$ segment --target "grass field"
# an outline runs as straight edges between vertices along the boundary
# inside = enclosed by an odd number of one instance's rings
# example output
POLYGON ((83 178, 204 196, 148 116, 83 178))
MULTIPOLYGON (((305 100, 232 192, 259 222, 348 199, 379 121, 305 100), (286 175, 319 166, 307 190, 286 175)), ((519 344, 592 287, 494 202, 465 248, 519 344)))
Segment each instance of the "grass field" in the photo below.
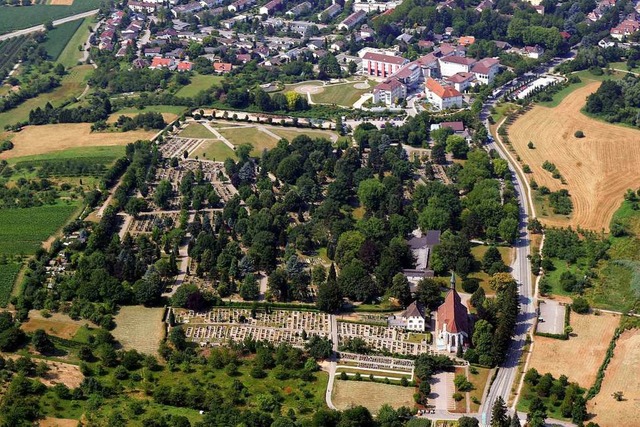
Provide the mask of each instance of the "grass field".
POLYGON ((570 323, 574 331, 568 341, 538 336, 535 340, 529 366, 536 369, 542 374, 549 372, 556 378, 562 375, 566 375, 570 382, 577 382, 581 387, 588 388, 594 383, 598 369, 604 359, 607 348, 620 319, 618 315, 603 313, 598 316, 594 315, 581 315, 571 312, 570 323), (577 355, 579 355, 579 363, 575 363, 577 355))
POLYGON ((23 162, 36 162, 75 159, 81 158, 84 159, 91 159, 97 162, 104 163, 112 163, 117 159, 125 155, 125 146, 93 146, 91 147, 80 147, 65 149, 44 154, 10 158, 7 160, 10 165, 14 165, 23 162))
POLYGON ((14 282, 20 270, 21 266, 19 263, 9 262, 0 266, 0 306, 5 308, 8 303, 13 289, 14 282))
POLYGON ((184 129, 179 133, 180 137, 188 138, 207 139, 213 139, 217 137, 204 126, 199 123, 191 123, 184 129))
POLYGON ((78 50, 78 46, 84 45, 89 36, 89 28, 93 28, 93 17, 83 19, 77 30, 71 38, 58 58, 58 62, 62 63, 67 68, 75 66, 82 57, 82 52, 78 50))
POLYGON ((600 392, 593 400, 588 401, 587 412, 596 414, 595 418, 590 420, 602 426, 630 427, 639 425, 637 417, 640 412, 640 375, 638 375, 638 366, 640 366, 640 330, 636 329, 624 332, 617 341, 613 357, 607 368, 600 392), (612 394, 619 391, 624 393, 624 401, 617 401, 613 399, 612 394))
POLYGON ((4 6, 0 7, 0 34, 4 34, 9 32, 42 24, 48 20, 55 20, 99 8, 100 4, 100 0, 74 0, 73 4, 68 6, 58 5, 47 5, 43 4, 33 5, 26 7, 14 7, 4 6))
POLYGON ((219 140, 215 139, 213 140, 209 140, 200 145, 197 150, 193 151, 188 157, 193 158, 197 157, 200 159, 204 159, 218 161, 223 161, 229 158, 235 159, 236 157, 235 152, 233 151, 225 144, 219 140))
POLYGON ((174 114, 178 116, 186 111, 186 107, 179 106, 161 105, 153 105, 149 106, 145 106, 142 110, 135 107, 125 108, 121 109, 116 112, 119 114, 135 114, 147 112, 152 112, 169 113, 174 114))
POLYGON ((42 44, 45 48, 50 60, 57 61, 61 54, 82 23, 83 23, 83 20, 76 20, 65 23, 54 28, 54 29, 47 33, 47 40, 42 44))
POLYGON ((471 412, 478 412, 480 405, 474 402, 474 398, 481 402, 483 395, 491 370, 491 369, 476 367, 474 369, 478 372, 475 374, 470 372, 468 376, 468 380, 473 384, 474 388, 470 393, 471 403, 470 401, 471 408, 471 412))
POLYGON ((163 308, 148 308, 141 306, 123 306, 115 317, 116 328, 112 332, 114 336, 122 345, 126 349, 135 349, 140 352, 148 354, 156 355, 160 341, 164 338, 163 308))
POLYGON ((273 148, 277 145, 278 139, 274 138, 266 133, 260 131, 255 127, 245 127, 247 128, 227 129, 219 129, 220 134, 229 140, 233 145, 238 146, 244 143, 248 143, 252 145, 253 149, 251 153, 252 156, 260 156, 264 149, 269 149, 273 148))
POLYGON ((88 323, 87 321, 73 320, 66 315, 61 313, 50 313, 50 317, 44 318, 38 310, 30 310, 28 320, 21 325, 21 329, 27 332, 32 332, 38 329, 42 329, 46 332, 51 335, 70 340, 74 338, 79 330, 83 325, 88 323))
MULTIPOLYGON (((469 274, 469 278, 475 279, 479 280, 480 285, 485 291, 486 295, 494 295, 495 291, 489 286, 489 280, 490 276, 482 270, 469 274)), ((472 247, 471 252, 477 262, 481 263, 484 255, 489 247, 484 245, 476 245, 472 247)), ((498 249, 504 263, 508 266, 512 263, 512 248, 499 246, 498 249)))
POLYGON ((550 108, 557 107, 564 98, 576 90, 581 88, 592 82, 599 82, 608 79, 616 80, 621 78, 625 75, 622 73, 614 72, 611 74, 604 74, 600 76, 595 75, 586 69, 572 74, 580 78, 581 82, 579 83, 572 84, 552 95, 552 101, 541 102, 538 104, 550 108))
POLYGON ((214 85, 220 83, 223 79, 223 77, 215 75, 207 75, 195 74, 191 79, 190 84, 183 87, 176 92, 176 96, 183 97, 192 97, 196 95, 201 91, 208 89, 214 85))
POLYGON ((77 204, 60 204, 39 207, 0 209, 0 254, 13 255, 29 255, 34 253, 47 238, 57 231, 69 218, 77 208, 77 204))
POLYGON ((129 143, 150 138, 154 135, 156 131, 149 131, 139 130, 127 132, 113 132, 99 133, 90 131, 91 124, 87 123, 63 124, 36 126, 28 126, 14 135, 12 141, 14 145, 13 149, 0 154, 0 159, 9 159, 20 157, 37 155, 70 149, 78 149, 92 147, 123 146, 129 143))
POLYGON ((406 387, 366 381, 343 381, 336 379, 332 398, 334 405, 340 410, 344 410, 356 406, 361 405, 365 407, 375 414, 385 403, 395 408, 406 406, 410 408, 414 406, 413 394, 415 390, 413 387, 406 387))
POLYGON ((599 82, 592 82, 572 92, 555 108, 535 107, 513 123, 509 130, 510 140, 524 163, 531 167, 532 175, 539 185, 544 185, 554 191, 564 187, 569 190, 575 208, 571 218, 552 218, 539 215, 541 222, 553 226, 577 226, 598 231, 607 230, 613 214, 620 204, 627 188, 637 188, 639 184, 637 166, 640 162, 640 131, 604 123, 583 115, 580 110, 584 106, 586 96, 594 92, 599 86, 599 82), (541 167, 545 160, 553 161, 569 185, 564 186, 541 167), (573 135, 576 130, 583 130, 585 137, 577 140, 573 135), (536 149, 527 149, 529 140, 535 144, 536 149))
POLYGON ((334 142, 338 139, 337 135, 333 132, 329 131, 317 130, 306 129, 300 128, 283 128, 271 127, 270 130, 275 133, 281 137, 291 141, 297 136, 302 135, 306 135, 312 138, 322 138, 327 139, 334 142))
POLYGON ((67 72, 69 73, 63 77, 61 82, 61 86, 48 93, 44 93, 35 98, 30 99, 24 102, 15 108, 0 114, 0 138, 2 135, 2 130, 7 125, 27 120, 31 110, 40 107, 44 107, 48 101, 55 107, 72 97, 77 97, 82 93, 86 86, 85 80, 93 69, 91 65, 77 66, 67 72))
POLYGON ((338 85, 325 86, 320 93, 311 95, 313 101, 317 103, 332 104, 348 107, 352 106, 355 102, 359 100, 362 95, 371 91, 371 87, 366 89, 358 89, 354 87, 354 84, 342 84, 338 85))

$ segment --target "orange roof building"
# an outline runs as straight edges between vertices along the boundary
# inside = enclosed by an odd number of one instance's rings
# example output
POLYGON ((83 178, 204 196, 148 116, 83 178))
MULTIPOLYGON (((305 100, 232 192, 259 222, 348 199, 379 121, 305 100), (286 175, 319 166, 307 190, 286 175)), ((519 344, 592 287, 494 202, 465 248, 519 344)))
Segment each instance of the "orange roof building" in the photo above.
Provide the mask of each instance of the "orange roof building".
POLYGON ((452 86, 445 85, 444 86, 432 78, 428 78, 425 87, 426 98, 434 105, 443 110, 453 108, 462 108, 463 97, 461 93, 452 86))
POLYGON ((455 277, 452 272, 451 281, 451 289, 447 295, 443 304, 441 304, 437 311, 436 323, 437 339, 437 346, 439 350, 456 351, 459 346, 464 346, 470 335, 471 331, 467 307, 462 304, 461 299, 455 288, 455 277))
POLYGON ((227 63, 217 62, 213 64, 214 71, 218 73, 226 73, 231 71, 232 69, 232 63, 227 63))

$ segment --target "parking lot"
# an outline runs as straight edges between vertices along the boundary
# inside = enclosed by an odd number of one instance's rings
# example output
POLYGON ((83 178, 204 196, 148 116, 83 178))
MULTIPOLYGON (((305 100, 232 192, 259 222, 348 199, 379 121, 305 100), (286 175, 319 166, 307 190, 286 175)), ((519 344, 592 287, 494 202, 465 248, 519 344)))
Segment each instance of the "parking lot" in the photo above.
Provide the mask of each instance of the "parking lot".
POLYGON ((537 328, 537 332, 541 333, 556 334, 564 334, 564 323, 566 307, 555 301, 549 300, 540 300, 539 309, 539 318, 537 328))

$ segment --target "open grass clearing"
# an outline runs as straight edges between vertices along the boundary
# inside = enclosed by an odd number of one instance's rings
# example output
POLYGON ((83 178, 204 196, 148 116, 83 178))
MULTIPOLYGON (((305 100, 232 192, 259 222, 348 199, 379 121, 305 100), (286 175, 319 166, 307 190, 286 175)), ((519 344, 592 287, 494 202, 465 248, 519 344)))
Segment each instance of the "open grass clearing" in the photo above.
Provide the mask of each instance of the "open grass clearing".
POLYGON ((337 141, 337 136, 334 132, 328 131, 319 130, 315 130, 300 128, 269 127, 267 128, 281 137, 291 141, 297 136, 302 135, 306 135, 312 138, 320 138, 327 139, 333 142, 337 141))
MULTIPOLYGON (((479 270, 469 274, 469 278, 477 280, 487 295, 494 295, 495 291, 490 287, 489 282, 490 277, 486 272, 479 270)), ((480 267, 483 257, 490 246, 485 245, 475 245, 471 247, 471 252, 480 267)), ((513 256, 511 247, 497 246, 498 250, 505 265, 510 266, 513 256)))
POLYGON ((50 317, 46 317, 42 316, 41 312, 37 310, 30 310, 28 320, 21 324, 21 329, 26 332, 30 333, 38 329, 42 329, 48 334, 61 338, 70 340, 74 338, 83 325, 90 323, 85 320, 74 320, 62 313, 50 313, 50 317))
POLYGON ((89 36, 90 28, 93 28, 93 18, 89 17, 84 19, 59 56, 57 62, 62 63, 67 68, 75 66, 82 59, 83 52, 79 50, 79 46, 83 46, 89 36))
POLYGON ((92 147, 79 147, 66 149, 43 154, 34 155, 19 157, 15 157, 7 159, 9 165, 14 165, 25 162, 36 163, 50 161, 64 161, 70 159, 90 159, 97 162, 105 163, 111 163, 125 155, 125 146, 94 146, 92 147))
POLYGON ((555 109, 537 106, 514 122, 509 129, 510 140, 524 163, 530 165, 532 176, 539 185, 544 185, 554 191, 564 188, 569 190, 574 207, 573 213, 569 219, 556 219, 539 215, 540 220, 547 225, 581 227, 598 231, 607 230, 614 212, 619 207, 627 188, 637 188, 640 184, 637 166, 640 162, 640 131, 601 122, 583 115, 580 110, 584 106, 586 97, 597 90, 600 83, 592 82, 568 95, 555 109), (569 185, 564 186, 541 167, 545 160, 553 161, 569 185), (576 130, 582 130, 586 136, 580 139, 573 137, 576 130), (535 149, 527 149, 528 141, 535 143, 535 149))
POLYGON ((0 159, 10 159, 19 157, 39 155, 75 148, 115 146, 123 146, 138 140, 148 140, 157 132, 140 130, 125 132, 91 132, 91 123, 78 123, 76 124, 60 124, 37 126, 28 126, 14 135, 12 141, 14 145, 14 149, 0 153, 0 159))
POLYGON ((34 253, 48 237, 55 233, 61 226, 65 224, 77 208, 78 204, 65 204, 61 204, 27 208, 0 209, 0 253, 8 255, 29 255, 34 253))
POLYGON ((395 408, 403 406, 412 407, 414 406, 413 394, 415 389, 411 387, 405 387, 394 385, 379 383, 360 381, 346 381, 336 380, 334 383, 334 389, 332 397, 333 404, 340 410, 348 409, 352 407, 361 405, 365 407, 375 414, 385 403, 395 408))
POLYGON ((214 85, 219 84, 224 79, 222 76, 212 75, 208 75, 196 74, 191 77, 191 82, 187 85, 181 88, 176 92, 176 96, 183 97, 193 97, 202 91, 210 88, 214 85))
POLYGON ((78 420, 72 419, 68 419, 52 417, 47 417, 39 421, 39 427, 77 427, 78 423, 78 420))
POLYGON ((609 78, 614 80, 621 79, 625 73, 613 72, 611 74, 595 75, 588 70, 578 71, 572 74, 578 77, 582 80, 578 83, 571 84, 552 95, 552 101, 540 102, 539 105, 551 108, 557 107, 564 99, 568 95, 592 82, 599 82, 609 78))
POLYGON ((587 406, 588 412, 596 415, 592 421, 602 426, 632 427, 638 425, 638 415, 640 411, 640 375, 638 375, 638 366, 640 366, 640 330, 635 329, 626 331, 617 340, 613 358, 607 368, 600 392, 596 397, 588 402, 587 406), (624 392, 623 401, 616 401, 612 396, 613 392, 624 392))
POLYGON ((260 156, 264 149, 273 149, 277 144, 278 140, 267 133, 261 131, 256 127, 244 127, 246 128, 228 129, 219 129, 220 134, 229 140, 233 145, 238 146, 247 143, 252 145, 253 149, 251 153, 252 156, 260 156))
POLYGON ((323 91, 317 94, 312 94, 311 97, 315 103, 334 104, 347 107, 351 107, 355 102, 359 100, 362 95, 371 91, 372 87, 364 89, 360 89, 355 86, 363 83, 348 83, 346 84, 341 84, 325 86, 323 87, 323 91))
POLYGON ((561 340, 539 336, 535 339, 528 367, 537 369, 541 374, 549 372, 556 378, 562 375, 566 375, 570 382, 577 382, 581 387, 588 388, 594 383, 598 369, 604 359, 607 348, 620 319, 618 315, 603 313, 597 316, 592 314, 588 315, 582 315, 571 312, 570 321, 573 332, 568 340, 561 340), (576 361, 579 354, 579 362, 576 361))
POLYGON ((135 349, 140 352, 153 355, 157 354, 158 347, 164 336, 165 326, 163 321, 164 308, 149 308, 141 306, 123 306, 115 317, 116 328, 111 332, 114 336, 122 345, 126 349, 135 349))
POLYGON ((217 161, 223 161, 229 158, 236 159, 236 153, 220 140, 216 139, 212 139, 204 142, 194 151, 188 156, 191 158, 196 158, 217 161))
POLYGON ((71 98, 81 95, 86 86, 85 80, 93 69, 89 64, 72 68, 61 80, 61 86, 48 93, 43 93, 36 97, 27 100, 16 107, 0 114, 0 137, 2 137, 2 130, 7 125, 28 120, 29 112, 38 107, 44 107, 48 101, 55 107, 60 105, 71 98))
POLYGON ((218 138, 214 134, 203 125, 199 123, 190 123, 184 129, 180 131, 179 136, 185 138, 207 139, 211 139, 218 138))

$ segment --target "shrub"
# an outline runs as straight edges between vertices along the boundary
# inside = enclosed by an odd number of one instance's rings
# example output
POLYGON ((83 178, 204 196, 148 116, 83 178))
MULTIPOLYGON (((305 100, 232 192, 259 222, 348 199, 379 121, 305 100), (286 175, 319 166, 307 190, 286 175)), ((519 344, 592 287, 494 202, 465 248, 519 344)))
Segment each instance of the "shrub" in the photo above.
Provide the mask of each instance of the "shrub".
POLYGON ((527 145, 529 149, 535 149, 535 146, 532 141, 529 141, 529 143, 527 145))
POLYGON ((579 314, 585 314, 589 312, 590 308, 590 306, 588 302, 585 298, 581 297, 576 297, 573 301, 571 308, 573 311, 579 314))
POLYGON ((479 288, 479 284, 476 280, 467 278, 462 281, 462 288, 464 292, 472 294, 473 293, 479 288))
POLYGON ((463 395, 461 393, 457 392, 455 392, 452 396, 457 403, 463 399, 463 395))
POLYGON ((585 135, 584 135, 583 131, 579 130, 577 130, 574 134, 575 137, 578 138, 584 138, 585 135))

